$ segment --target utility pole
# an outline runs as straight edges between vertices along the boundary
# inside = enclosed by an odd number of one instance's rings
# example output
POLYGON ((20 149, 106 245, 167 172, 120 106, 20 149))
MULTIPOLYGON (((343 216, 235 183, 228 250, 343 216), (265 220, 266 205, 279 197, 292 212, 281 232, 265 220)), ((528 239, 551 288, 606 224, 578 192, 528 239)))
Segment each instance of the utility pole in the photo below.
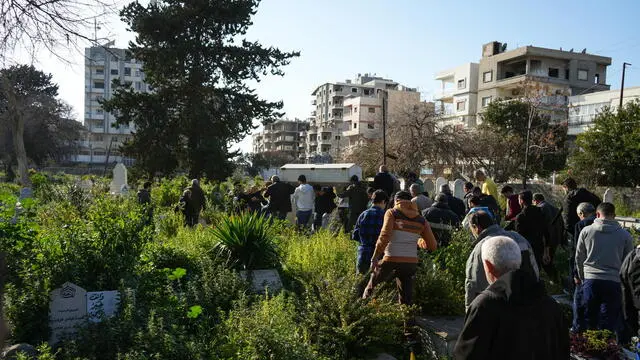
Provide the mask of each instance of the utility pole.
POLYGON ((387 107, 387 96, 388 94, 386 90, 382 90, 382 129, 383 135, 382 133, 383 141, 383 159, 382 164, 386 166, 387 153, 386 142, 386 129, 387 107))
POLYGON ((626 62, 623 63, 622 76, 621 84, 620 95, 619 108, 621 109, 623 105, 623 100, 624 86, 625 74, 626 66, 629 65, 629 66, 633 64, 631 64, 626 62))

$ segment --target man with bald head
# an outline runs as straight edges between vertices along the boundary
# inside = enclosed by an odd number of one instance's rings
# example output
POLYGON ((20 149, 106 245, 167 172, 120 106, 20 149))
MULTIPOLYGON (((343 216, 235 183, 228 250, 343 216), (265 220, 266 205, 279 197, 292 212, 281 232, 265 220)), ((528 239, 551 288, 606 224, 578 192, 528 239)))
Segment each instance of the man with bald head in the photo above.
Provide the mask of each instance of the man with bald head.
POLYGON ((384 165, 379 166, 379 171, 374 178, 373 184, 373 188, 377 190, 383 190, 390 198, 394 193, 394 180, 393 176, 389 173, 388 168, 384 165))

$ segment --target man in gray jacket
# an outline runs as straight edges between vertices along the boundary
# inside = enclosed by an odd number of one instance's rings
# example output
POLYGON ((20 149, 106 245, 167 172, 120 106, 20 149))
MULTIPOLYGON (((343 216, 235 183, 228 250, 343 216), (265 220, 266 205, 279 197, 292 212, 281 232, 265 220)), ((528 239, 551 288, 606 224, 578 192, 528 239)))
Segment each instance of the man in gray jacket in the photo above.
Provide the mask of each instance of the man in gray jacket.
POLYGON ((516 232, 506 230, 494 223, 493 218, 486 211, 480 210, 470 215, 469 222, 470 230, 475 238, 474 247, 466 263, 465 296, 465 306, 467 310, 473 301, 480 293, 486 289, 489 284, 484 270, 482 258, 482 244, 489 238, 497 236, 505 236, 514 240, 519 246, 521 250, 522 260, 521 269, 534 274, 537 280, 539 277, 539 272, 532 247, 526 239, 516 232))
MULTIPOLYGON (((622 307, 622 296, 619 273, 623 262, 627 254, 633 250, 633 239, 629 232, 622 228, 615 219, 615 208, 613 204, 604 202, 597 206, 596 213, 596 219, 592 225, 586 227, 579 233, 575 259, 579 278, 577 282, 582 282, 583 300, 586 307, 585 314, 588 329, 604 329, 617 332, 621 329, 620 318, 622 307)), ((580 331, 585 329, 576 329, 580 331)))

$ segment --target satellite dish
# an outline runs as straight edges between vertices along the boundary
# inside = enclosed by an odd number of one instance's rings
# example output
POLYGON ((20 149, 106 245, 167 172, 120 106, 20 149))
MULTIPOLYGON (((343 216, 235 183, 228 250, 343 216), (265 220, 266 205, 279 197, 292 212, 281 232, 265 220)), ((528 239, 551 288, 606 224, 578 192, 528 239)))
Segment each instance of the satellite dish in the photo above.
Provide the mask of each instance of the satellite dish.
POLYGON ((584 54, 585 54, 587 49, 585 48, 584 48, 581 53, 584 54))
POLYGON ((505 52, 507 48, 507 43, 504 43, 501 48, 501 52, 505 52))

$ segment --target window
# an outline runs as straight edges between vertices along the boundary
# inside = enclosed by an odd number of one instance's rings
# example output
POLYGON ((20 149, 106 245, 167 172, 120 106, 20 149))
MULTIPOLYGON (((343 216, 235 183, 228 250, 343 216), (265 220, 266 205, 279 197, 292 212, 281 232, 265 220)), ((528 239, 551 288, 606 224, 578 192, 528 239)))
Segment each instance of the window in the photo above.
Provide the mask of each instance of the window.
POLYGON ((357 93, 358 91, 358 89, 354 87, 354 88, 351 89, 352 93, 357 93))
POLYGON ((104 97, 102 96, 97 95, 99 96, 95 96, 94 100, 96 101, 100 101, 104 99, 104 97))
POLYGON ((460 81, 459 79, 457 83, 458 89, 465 89, 466 87, 466 79, 461 79, 460 81))
POLYGON ((339 140, 342 138, 339 136, 335 136, 335 140, 339 140))
POLYGON ((465 109, 466 101, 459 101, 456 103, 456 107, 457 111, 464 111, 465 109))
POLYGON ((131 68, 129 67, 125 67, 124 70, 124 75, 127 76, 131 76, 131 68))
POLYGON ((594 83, 599 84, 600 82, 600 78, 599 74, 595 74, 594 81, 594 83))
POLYGON ((374 107, 369 107, 368 110, 369 113, 374 113, 376 112, 374 107))
POLYGON ((115 136, 112 138, 112 142, 117 143, 119 139, 117 138, 119 137, 115 136))
POLYGON ((367 126, 368 129, 373 129, 375 128, 373 123, 368 123, 367 126))
POLYGON ((104 113, 103 109, 97 109, 95 113, 98 115, 103 115, 104 113))
POLYGON ((488 71, 483 73, 483 82, 485 83, 493 81, 492 76, 492 71, 488 71))
POLYGON ((94 141, 103 141, 103 135, 95 134, 92 136, 94 141))
POLYGON ((141 75, 141 71, 138 69, 135 70, 135 75, 136 77, 140 77, 141 75))
POLYGON ((95 73, 97 75, 104 75, 104 68, 96 68, 95 73))
POLYGON ((354 113, 357 113, 358 112, 358 108, 356 107, 352 108, 354 109, 354 113))
POLYGON ((135 82, 135 88, 136 90, 140 90, 142 89, 142 85, 141 82, 135 82))
POLYGON ((489 105, 492 99, 492 96, 487 96, 489 97, 483 97, 482 100, 482 107, 485 107, 489 105))
POLYGON ((93 154, 95 155, 93 156, 103 156, 105 155, 105 151, 99 150, 95 150, 93 154))
POLYGON ((549 68, 548 71, 548 75, 549 77, 558 78, 559 76, 559 69, 557 68, 549 68))
POLYGON ((117 69, 111 69, 110 72, 111 75, 117 75, 119 74, 119 70, 117 69))
POLYGON ((357 123, 354 123, 353 126, 354 129, 358 128, 357 127, 357 123))
POLYGON ((580 69, 578 69, 578 80, 587 81, 588 79, 588 70, 580 69))
POLYGON ((93 87, 97 89, 104 89, 104 84, 106 84, 102 81, 96 81, 93 83, 93 87))
POLYGON ((364 89, 363 91, 364 95, 372 95, 373 93, 374 92, 370 89, 364 89))

